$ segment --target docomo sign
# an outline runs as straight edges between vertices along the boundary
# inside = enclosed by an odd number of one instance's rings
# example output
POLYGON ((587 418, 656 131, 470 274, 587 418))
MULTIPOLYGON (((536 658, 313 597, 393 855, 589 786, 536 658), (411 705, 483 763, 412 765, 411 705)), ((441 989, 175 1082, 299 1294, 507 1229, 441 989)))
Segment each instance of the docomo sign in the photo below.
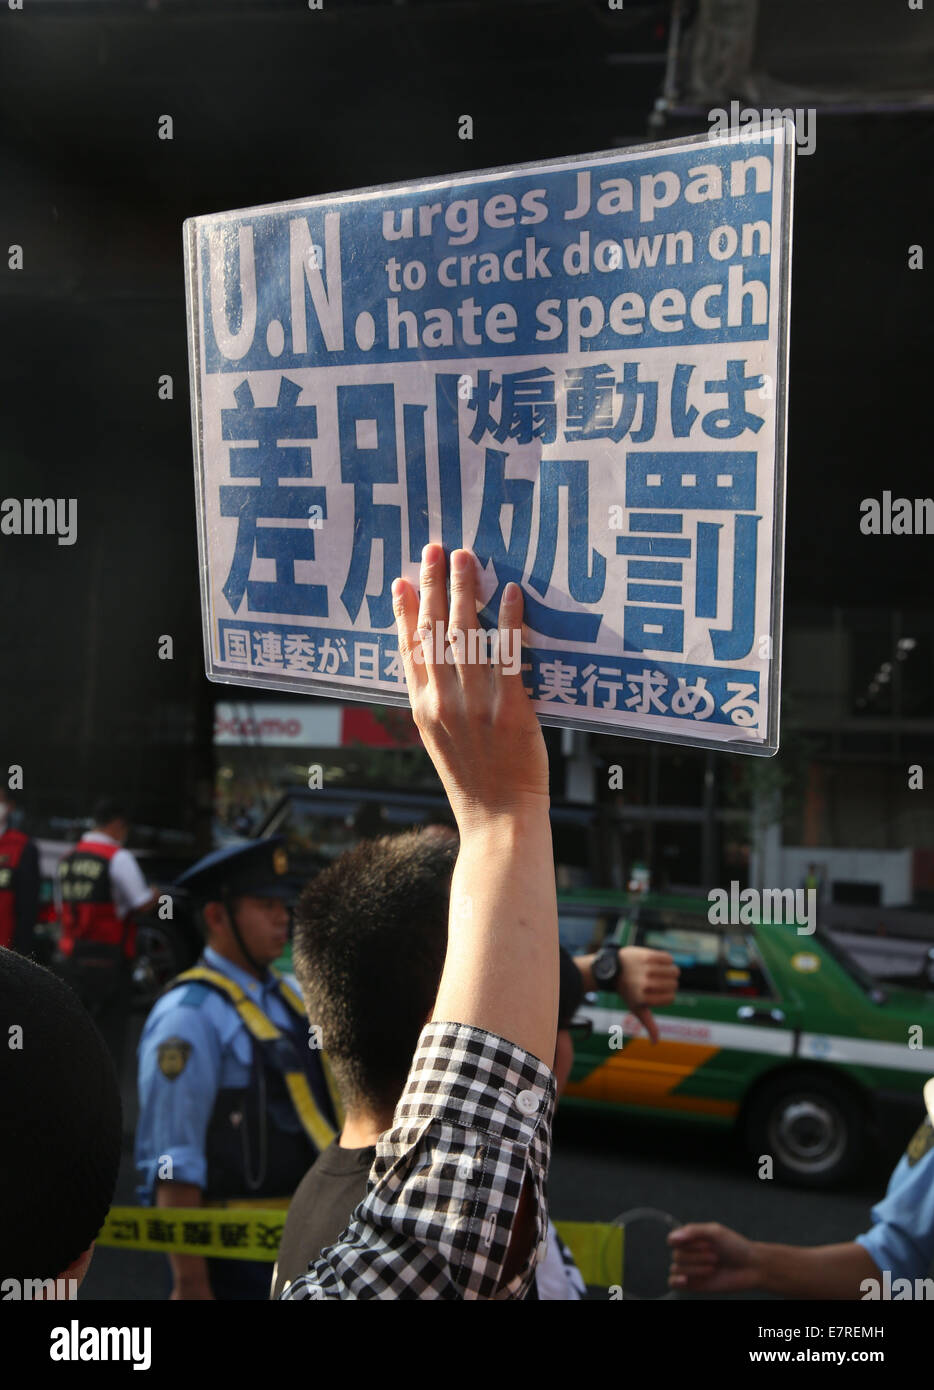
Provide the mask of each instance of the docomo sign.
POLYGON ((342 744, 342 710, 339 705, 279 704, 268 702, 245 702, 238 704, 223 702, 215 707, 214 742, 215 746, 272 745, 284 746, 337 747, 342 744))
POLYGON ((261 720, 251 717, 245 719, 236 717, 226 718, 218 716, 215 721, 214 740, 219 741, 226 736, 232 736, 238 739, 254 738, 259 739, 282 738, 297 739, 302 731, 301 721, 297 719, 266 718, 261 720))

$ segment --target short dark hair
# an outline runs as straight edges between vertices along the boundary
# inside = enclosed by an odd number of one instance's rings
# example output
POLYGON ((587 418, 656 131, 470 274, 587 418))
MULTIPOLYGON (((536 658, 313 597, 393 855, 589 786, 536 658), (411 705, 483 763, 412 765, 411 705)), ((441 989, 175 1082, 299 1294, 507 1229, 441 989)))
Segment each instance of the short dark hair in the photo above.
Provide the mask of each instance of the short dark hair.
POLYGON ((94 826, 102 826, 108 824, 115 820, 128 820, 125 805, 118 799, 111 796, 101 797, 95 804, 92 813, 94 826))
POLYGON ((419 1035, 433 1007, 445 959, 451 875, 458 850, 458 839, 429 828, 361 842, 316 876, 304 889, 297 906, 292 960, 308 1006, 309 1020, 321 1028, 323 1046, 346 1104, 393 1108, 405 1085, 419 1035))
POLYGON ((100 1034, 74 992, 50 971, 4 948, 0 950, 0 1130, 6 1137, 0 1151, 0 1277, 54 1279, 90 1246, 103 1224, 116 1186, 122 1143, 122 1113, 119 1087, 114 1067, 100 1034))

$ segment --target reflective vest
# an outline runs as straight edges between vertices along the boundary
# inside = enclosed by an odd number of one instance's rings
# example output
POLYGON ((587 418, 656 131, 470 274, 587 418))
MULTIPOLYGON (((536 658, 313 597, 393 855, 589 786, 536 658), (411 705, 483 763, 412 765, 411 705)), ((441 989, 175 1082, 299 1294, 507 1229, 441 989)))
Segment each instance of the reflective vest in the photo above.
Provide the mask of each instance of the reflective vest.
POLYGON ((16 899, 18 868, 22 854, 28 842, 28 836, 16 829, 7 829, 0 837, 0 946, 12 949, 16 926, 16 899))
POLYGON ((303 1001, 274 969, 270 970, 292 1015, 291 1027, 283 1032, 235 981, 201 962, 172 981, 162 993, 186 983, 200 983, 222 995, 234 1007, 252 1040, 252 1062, 247 1087, 219 1089, 207 1129, 205 1147, 207 1173, 204 1194, 205 1204, 222 1204, 245 1196, 250 1199, 291 1196, 317 1155, 333 1141, 343 1120, 343 1109, 326 1057, 308 1046, 308 1025, 303 1001))
POLYGON ((96 841, 81 841, 60 863, 58 870, 63 904, 60 948, 63 955, 72 956, 76 943, 114 946, 122 943, 126 956, 132 956, 135 943, 135 927, 119 917, 115 905, 110 875, 110 862, 121 847, 96 841))

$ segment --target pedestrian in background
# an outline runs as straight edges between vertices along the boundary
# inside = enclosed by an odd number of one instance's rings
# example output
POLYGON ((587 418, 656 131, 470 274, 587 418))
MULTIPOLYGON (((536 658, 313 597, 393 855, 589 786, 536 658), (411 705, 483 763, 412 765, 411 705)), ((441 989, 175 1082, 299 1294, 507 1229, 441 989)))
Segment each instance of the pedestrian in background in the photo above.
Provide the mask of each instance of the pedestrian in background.
POLYGON ((132 999, 132 963, 135 952, 135 925, 132 915, 155 907, 159 893, 147 884, 134 856, 124 846, 131 828, 122 804, 108 797, 94 806, 93 827, 61 861, 58 869, 62 899, 62 930, 59 946, 61 975, 80 997, 97 1025, 112 1055, 119 1078, 122 1074, 126 1030, 132 999))
POLYGON ((35 928, 38 914, 40 877, 38 849, 34 841, 15 824, 16 809, 13 797, 7 788, 0 784, 0 945, 24 955, 32 954, 35 947, 35 928))

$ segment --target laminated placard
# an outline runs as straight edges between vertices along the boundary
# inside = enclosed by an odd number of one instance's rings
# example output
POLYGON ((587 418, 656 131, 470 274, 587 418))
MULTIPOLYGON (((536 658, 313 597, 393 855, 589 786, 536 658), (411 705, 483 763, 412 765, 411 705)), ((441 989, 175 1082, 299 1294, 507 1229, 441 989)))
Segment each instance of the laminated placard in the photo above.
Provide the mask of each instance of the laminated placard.
POLYGON ((212 680, 389 704, 408 702, 391 605, 391 581, 400 574, 417 584, 423 546, 470 547, 480 561, 480 631, 466 657, 519 670, 543 723, 767 755, 778 748, 793 127, 783 125, 378 187, 190 219, 184 233, 206 672, 212 680), (500 599, 510 579, 523 589, 522 648, 495 640, 500 599))

